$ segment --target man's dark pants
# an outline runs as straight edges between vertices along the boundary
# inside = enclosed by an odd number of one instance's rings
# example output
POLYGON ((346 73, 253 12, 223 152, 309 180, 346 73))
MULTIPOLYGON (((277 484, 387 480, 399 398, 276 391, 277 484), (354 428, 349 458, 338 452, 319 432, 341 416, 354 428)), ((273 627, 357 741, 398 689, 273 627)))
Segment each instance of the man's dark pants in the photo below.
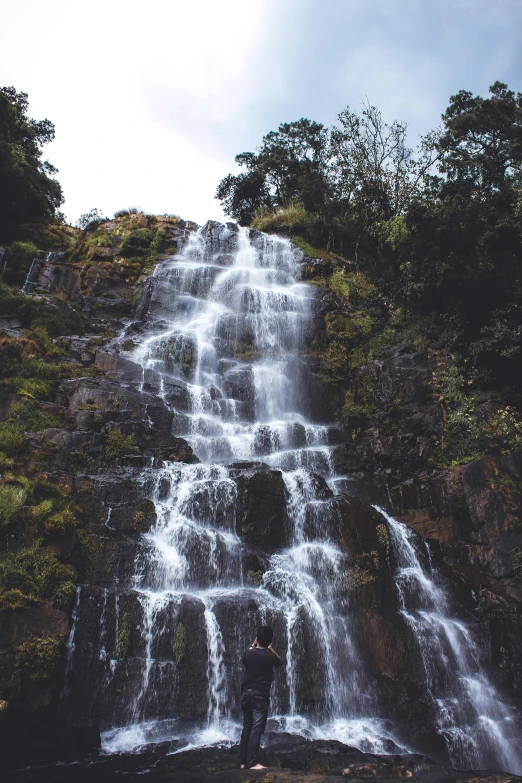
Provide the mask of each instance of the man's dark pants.
POLYGON ((240 764, 246 764, 248 768, 254 766, 257 762, 261 737, 265 729, 268 714, 269 704, 269 699, 264 696, 256 696, 254 700, 249 704, 242 706, 243 716, 243 727, 240 745, 240 764))

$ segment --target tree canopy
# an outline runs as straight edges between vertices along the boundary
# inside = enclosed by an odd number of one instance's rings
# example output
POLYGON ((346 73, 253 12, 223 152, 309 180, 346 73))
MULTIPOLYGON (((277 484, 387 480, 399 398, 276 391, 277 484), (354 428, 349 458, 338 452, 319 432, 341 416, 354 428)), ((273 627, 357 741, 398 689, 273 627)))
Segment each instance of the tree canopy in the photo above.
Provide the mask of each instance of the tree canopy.
POLYGON ((16 235, 16 229, 21 223, 43 218, 51 218, 63 200, 61 187, 53 175, 58 172, 48 161, 42 160, 42 146, 54 139, 54 125, 47 119, 36 121, 28 116, 28 95, 23 92, 17 92, 14 87, 0 88, 0 237, 1 241, 11 241, 16 235))
POLYGON ((522 405, 522 121, 522 95, 496 81, 485 98, 463 90, 452 96, 442 118, 442 126, 423 137, 415 150, 407 146, 407 124, 401 121, 386 122, 378 109, 366 102, 359 114, 347 106, 331 129, 307 119, 280 125, 278 130, 266 135, 257 151, 239 154, 235 160, 248 171, 229 176, 220 183, 216 194, 227 213, 244 225, 265 210, 283 211, 300 202, 310 217, 295 230, 315 246, 338 251, 355 262, 387 297, 413 314, 430 317, 439 342, 462 353, 484 377, 494 378, 500 383, 517 386, 522 405))

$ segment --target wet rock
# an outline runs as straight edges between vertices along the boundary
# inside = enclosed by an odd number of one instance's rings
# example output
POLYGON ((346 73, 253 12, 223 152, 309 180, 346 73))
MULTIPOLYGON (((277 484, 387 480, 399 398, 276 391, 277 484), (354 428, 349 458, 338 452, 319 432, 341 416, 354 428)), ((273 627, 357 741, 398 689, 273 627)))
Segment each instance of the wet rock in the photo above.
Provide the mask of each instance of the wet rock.
POLYGON ((254 461, 236 461, 230 463, 229 467, 232 476, 240 475, 235 471, 247 471, 270 470, 269 466, 266 463, 254 461))
POLYGON ((76 764, 37 767, 10 773, 9 783, 61 783, 75 778, 85 783, 115 782, 123 776, 130 780, 144 780, 156 783, 247 783, 257 780, 267 783, 332 783, 350 780, 396 781, 411 778, 429 783, 461 783, 516 783, 522 778, 508 773, 461 771, 434 762, 430 757, 417 754, 398 754, 391 751, 388 755, 378 756, 363 752, 336 741, 308 740, 290 734, 274 736, 266 732, 267 747, 261 749, 260 760, 268 769, 257 771, 239 769, 238 746, 228 747, 215 746, 175 752, 179 746, 174 742, 143 748, 138 753, 103 756, 76 764))
POLYGON ((151 358, 158 360, 162 362, 166 372, 176 375, 182 374, 187 380, 193 378, 194 372, 198 357, 198 346, 194 336, 180 333, 170 336, 155 343, 151 350, 151 358))
POLYGON ((255 421, 255 389, 253 372, 250 366, 245 367, 234 367, 225 373, 223 381, 224 390, 228 398, 238 400, 243 403, 242 409, 247 421, 255 421))
POLYGON ((116 530, 133 535, 139 535, 149 530, 156 522, 156 512, 154 502, 144 497, 138 504, 129 504, 112 509, 109 522, 111 527, 116 530))
POLYGON ((368 553, 375 552, 377 559, 383 567, 389 570, 392 554, 389 536, 383 517, 376 509, 353 496, 344 495, 336 501, 339 524, 339 532, 343 549, 349 558, 367 557, 369 563, 371 558, 368 553))
POLYGON ((238 534, 245 543, 249 545, 259 547, 266 552, 270 553, 283 546, 288 542, 288 532, 286 524, 286 506, 285 487, 281 472, 276 470, 259 470, 252 474, 247 473, 238 477, 236 481, 238 486, 238 504, 236 528, 238 534))
POLYGON ((238 225, 230 222, 225 225, 214 221, 208 221, 203 227, 201 232, 204 237, 210 253, 213 254, 231 253, 237 250, 238 236, 238 225))
POLYGON ((153 395, 122 386, 118 383, 103 379, 82 378, 63 382, 60 387, 63 401, 72 411, 89 410, 103 414, 109 413, 112 421, 116 422, 140 419, 150 421, 151 426, 155 426, 162 430, 170 429, 172 425, 173 414, 161 399, 153 395))
POLYGON ((143 379, 143 368, 138 364, 117 353, 102 351, 97 351, 95 360, 96 366, 100 368, 109 379, 118 383, 133 384, 141 383, 143 379))

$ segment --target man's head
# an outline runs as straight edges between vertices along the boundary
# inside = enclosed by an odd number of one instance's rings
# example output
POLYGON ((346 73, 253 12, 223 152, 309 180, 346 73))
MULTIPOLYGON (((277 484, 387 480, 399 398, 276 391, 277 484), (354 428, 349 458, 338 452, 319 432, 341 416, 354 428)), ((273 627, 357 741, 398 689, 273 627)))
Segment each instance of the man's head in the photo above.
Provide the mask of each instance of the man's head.
POLYGON ((270 645, 273 639, 273 629, 269 626, 260 626, 257 631, 257 640, 259 645, 266 648, 270 645))

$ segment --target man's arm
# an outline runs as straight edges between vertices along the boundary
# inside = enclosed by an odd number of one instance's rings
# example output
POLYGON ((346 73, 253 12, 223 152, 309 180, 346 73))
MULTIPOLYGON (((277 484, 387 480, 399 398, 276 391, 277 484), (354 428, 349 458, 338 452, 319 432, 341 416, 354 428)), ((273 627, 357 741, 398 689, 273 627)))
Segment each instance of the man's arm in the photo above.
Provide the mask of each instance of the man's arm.
POLYGON ((272 647, 270 644, 267 649, 276 656, 277 661, 276 661, 275 665, 278 666, 282 665, 282 659, 272 647))

